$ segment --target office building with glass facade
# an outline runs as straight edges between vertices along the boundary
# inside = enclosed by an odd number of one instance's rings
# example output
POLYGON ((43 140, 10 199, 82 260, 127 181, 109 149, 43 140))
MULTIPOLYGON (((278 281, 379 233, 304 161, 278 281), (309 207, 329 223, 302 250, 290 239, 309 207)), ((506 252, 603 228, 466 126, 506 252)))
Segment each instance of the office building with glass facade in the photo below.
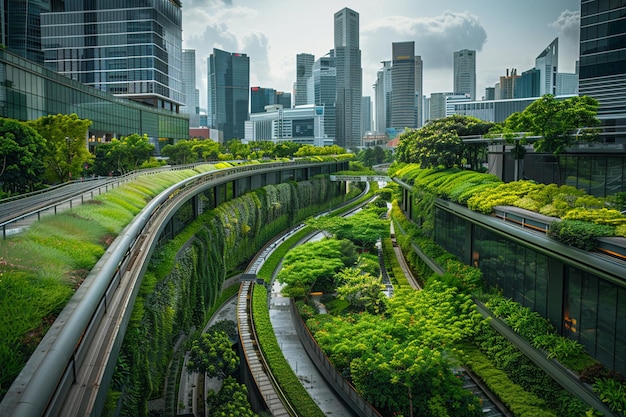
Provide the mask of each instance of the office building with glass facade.
POLYGON ((125 99, 114 96, 72 80, 7 51, 0 50, 0 117, 16 119, 22 121, 34 120, 43 116, 59 114, 77 114, 79 118, 92 120, 86 143, 91 148, 102 142, 136 133, 141 135, 146 134, 158 149, 165 144, 189 138, 189 124, 187 116, 160 109, 154 108, 125 99))
POLYGON ((294 106, 313 104, 313 97, 309 97, 307 85, 312 75, 313 66, 315 59, 314 55, 306 53, 302 53, 296 55, 296 74, 295 93, 294 106))
POLYGON ((336 102, 335 137, 337 145, 347 149, 355 149, 361 146, 361 112, 362 78, 361 55, 359 44, 359 14, 347 7, 334 14, 334 52, 337 75, 336 80, 336 102))
POLYGON ((234 139, 242 139, 246 136, 244 126, 248 116, 249 109, 250 69, 249 57, 245 54, 226 52, 215 48, 208 59, 208 107, 207 111, 209 127, 220 130, 220 143, 234 139))
POLYGON ((476 51, 464 49, 453 53, 453 91, 455 95, 469 95, 473 101, 476 99, 476 51))
MULTIPOLYGON (((588 252, 568 246, 547 237, 545 233, 538 231, 553 219, 520 209, 514 209, 508 213, 505 207, 497 209, 494 216, 483 215, 472 211, 463 206, 443 200, 437 199, 435 205, 434 240, 464 263, 474 266, 481 270, 486 285, 549 319, 559 333, 581 343, 592 356, 610 369, 626 374, 626 257, 611 257, 599 252, 588 252), (523 225, 536 225, 532 228, 519 226, 523 225)), ((402 184, 401 206, 409 218, 418 221, 420 214, 415 212, 417 194, 406 184, 402 184)), ((626 244, 618 238, 605 238, 607 247, 614 248, 619 247, 624 254, 626 244)))
POLYGON ((579 85, 579 94, 591 96, 597 99, 600 103, 598 117, 603 123, 604 128, 603 139, 609 143, 626 143, 626 2, 622 1, 590 0, 581 0, 580 38, 579 85))
POLYGON ((182 14, 180 0, 138 0, 131 2, 123 0, 111 0, 104 2, 73 0, 51 0, 51 12, 41 13, 41 40, 46 67, 69 78, 100 90, 158 108, 177 112, 184 101, 182 86, 182 14))
POLYGON ((316 106, 322 106, 324 109, 324 133, 327 138, 335 140, 335 121, 336 113, 335 109, 336 89, 336 76, 337 74, 334 55, 331 53, 320 58, 315 61, 312 72, 314 96, 314 102, 316 106))
POLYGON ((42 65, 44 62, 44 56, 41 46, 41 36, 40 17, 42 13, 50 11, 50 0, 0 0, 0 43, 6 46, 7 50, 38 64, 42 65))
POLYGON ((414 53, 415 46, 415 42, 411 41, 409 42, 396 42, 392 43, 392 57, 391 78, 392 82, 391 101, 391 126, 397 130, 402 131, 406 128, 418 128, 418 105, 416 97, 417 89, 417 70, 416 57, 414 53))

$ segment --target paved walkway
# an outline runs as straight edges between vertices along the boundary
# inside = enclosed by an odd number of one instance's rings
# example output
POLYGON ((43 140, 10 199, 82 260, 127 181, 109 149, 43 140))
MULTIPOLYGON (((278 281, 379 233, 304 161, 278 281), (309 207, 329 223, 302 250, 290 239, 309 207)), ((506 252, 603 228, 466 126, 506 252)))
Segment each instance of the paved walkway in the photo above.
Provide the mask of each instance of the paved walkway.
POLYGON ((289 310, 291 300, 281 295, 281 284, 274 280, 271 290, 270 309, 270 319, 276 336, 284 356, 303 386, 326 416, 354 416, 353 412, 345 405, 341 399, 327 383, 310 359, 298 338, 289 310))

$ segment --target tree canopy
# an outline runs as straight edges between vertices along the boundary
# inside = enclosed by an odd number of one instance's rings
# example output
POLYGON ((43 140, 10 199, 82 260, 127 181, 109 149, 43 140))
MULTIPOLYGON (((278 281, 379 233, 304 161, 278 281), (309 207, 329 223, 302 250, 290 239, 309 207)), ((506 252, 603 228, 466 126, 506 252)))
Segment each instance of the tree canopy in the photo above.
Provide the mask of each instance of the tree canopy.
POLYGON ((219 330, 210 330, 202 334, 192 342, 192 346, 190 352, 190 358, 186 365, 189 372, 196 372, 205 373, 209 377, 217 377, 222 379, 231 374, 238 368, 240 359, 236 352, 232 349, 232 344, 226 332, 219 330))
MULTIPOLYGON (((594 138, 594 132, 583 129, 598 127, 601 123, 597 117, 598 101, 592 97, 584 96, 577 96, 562 100, 556 99, 553 95, 547 94, 530 104, 524 111, 515 113, 509 116, 502 125, 491 131, 501 131, 505 133, 518 132, 524 132, 525 136, 532 135, 541 137, 533 143, 533 148, 538 152, 550 153, 557 157, 576 142, 583 140, 587 141, 594 138)), ((527 143, 523 137, 522 144, 527 143)))
POLYGON ((6 193, 21 193, 33 190, 42 184, 42 178, 45 171, 44 157, 46 153, 46 139, 39 134, 35 129, 24 123, 11 119, 0 118, 0 189, 6 193))
POLYGON ((76 114, 59 114, 44 116, 32 121, 26 122, 42 135, 46 140, 46 152, 44 158, 46 166, 46 177, 51 182, 62 182, 80 178, 88 167, 93 162, 94 157, 87 148, 86 143, 89 126, 92 124, 91 120, 78 118, 76 114))
POLYGON ((475 145, 465 145, 461 139, 462 136, 486 134, 494 124, 469 116, 455 115, 432 121, 420 129, 406 131, 400 135, 400 140, 397 150, 397 161, 418 164, 423 168, 443 167, 449 168, 473 162, 473 156, 476 152, 475 145))
POLYGON ((110 173, 123 174, 136 169, 140 168, 142 164, 149 160, 152 156, 154 151, 154 145, 150 143, 149 139, 146 135, 133 134, 119 139, 114 138, 110 143, 100 144, 96 149, 96 158, 95 172, 100 175, 107 175, 110 173))

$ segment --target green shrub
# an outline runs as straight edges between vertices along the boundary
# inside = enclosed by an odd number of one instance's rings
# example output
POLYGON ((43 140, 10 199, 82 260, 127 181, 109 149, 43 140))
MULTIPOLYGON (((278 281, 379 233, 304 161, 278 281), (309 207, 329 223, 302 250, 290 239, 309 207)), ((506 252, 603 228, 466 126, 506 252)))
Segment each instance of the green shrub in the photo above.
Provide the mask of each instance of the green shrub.
POLYGON ((597 393, 602 401, 608 405, 611 410, 616 412, 623 416, 626 411, 626 384, 621 383, 613 379, 598 378, 593 386, 593 390, 597 393))
POLYGON ((601 225, 575 220, 563 220, 553 222, 548 231, 549 236, 565 244, 588 251, 595 249, 597 245, 597 237, 614 235, 614 227, 605 225, 601 225))

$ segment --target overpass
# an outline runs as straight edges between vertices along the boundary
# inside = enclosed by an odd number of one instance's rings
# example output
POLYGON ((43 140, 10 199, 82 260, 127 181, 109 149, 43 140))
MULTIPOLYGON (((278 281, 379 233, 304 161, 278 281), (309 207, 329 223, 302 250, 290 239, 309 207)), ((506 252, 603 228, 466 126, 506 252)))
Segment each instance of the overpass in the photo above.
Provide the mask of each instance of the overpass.
POLYGON ((347 169, 348 161, 316 162, 297 161, 243 166, 196 175, 168 188, 152 200, 119 235, 93 269, 54 323, 0 404, 0 415, 20 417, 53 416, 100 416, 117 358, 147 263, 159 242, 174 236, 187 225, 176 220, 175 213, 186 204, 192 205, 194 218, 224 202, 258 188, 287 181, 303 181, 320 174, 328 174, 347 169))

